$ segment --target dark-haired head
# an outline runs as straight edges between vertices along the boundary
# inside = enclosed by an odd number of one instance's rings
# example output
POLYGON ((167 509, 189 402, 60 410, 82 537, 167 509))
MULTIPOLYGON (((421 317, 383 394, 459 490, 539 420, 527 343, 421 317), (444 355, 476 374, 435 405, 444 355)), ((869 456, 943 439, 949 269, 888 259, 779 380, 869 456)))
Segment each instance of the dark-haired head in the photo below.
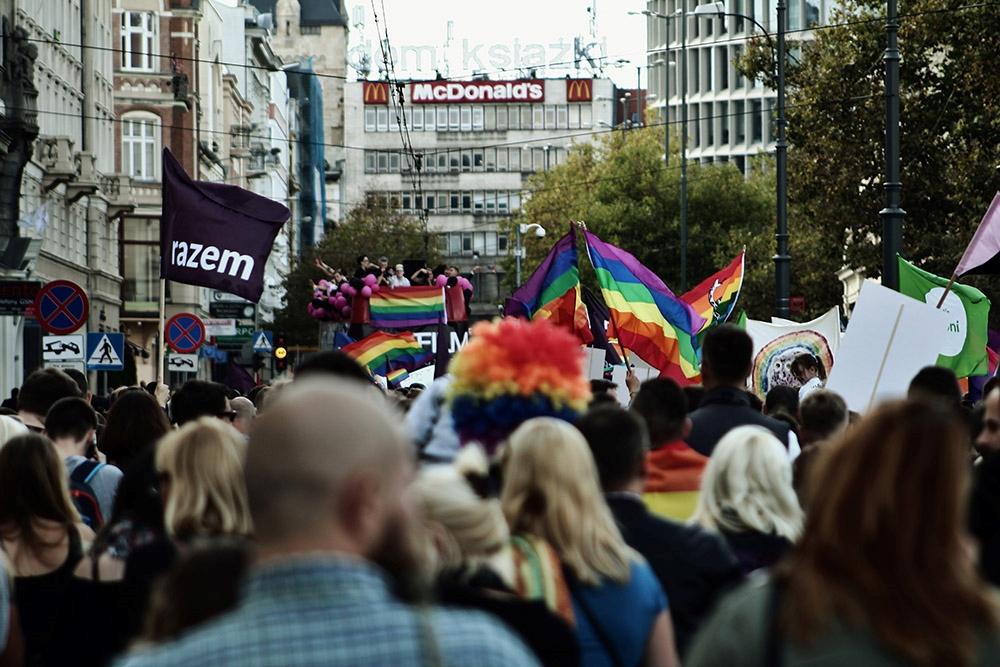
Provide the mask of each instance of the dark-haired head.
POLYGON ((358 380, 368 385, 372 385, 372 380, 368 373, 356 360, 340 350, 330 350, 321 352, 311 355, 296 366, 294 374, 296 380, 308 377, 326 376, 331 377, 358 380))
POLYGON ((112 406, 97 447, 107 456, 109 461, 123 470, 142 452, 153 447, 156 441, 170 431, 170 423, 164 411, 152 396, 142 390, 131 390, 121 394, 112 406))
POLYGON ((733 325, 725 324, 709 330, 705 337, 702 350, 702 362, 701 366, 703 381, 707 389, 719 386, 733 386, 742 388, 751 370, 753 347, 753 341, 745 331, 733 325))
POLYGON ((789 370, 795 378, 804 384, 813 377, 817 377, 821 380, 826 380, 826 372, 822 363, 813 355, 809 353, 803 353, 796 356, 790 365, 789 370))
POLYGON ((227 412, 229 388, 222 384, 200 380, 189 380, 171 397, 170 408, 170 413, 174 423, 180 426, 204 416, 221 417, 227 412))
POLYGON ((645 455, 649 448, 649 438, 645 425, 639 416, 618 407, 602 406, 589 411, 577 420, 575 424, 588 443, 598 471, 602 488, 606 492, 622 490, 643 477, 645 455))
POLYGON ((76 397, 69 397, 57 401, 50 409, 46 416, 45 423, 46 434, 54 441, 59 441, 65 439, 77 443, 81 442, 89 436, 92 437, 97 428, 97 414, 90 404, 82 398, 76 397))
POLYGON ((72 378, 61 370, 53 368, 47 368, 33 371, 24 382, 18 396, 18 409, 20 413, 34 416, 38 421, 42 421, 50 408, 57 401, 63 398, 81 396, 79 388, 72 378))
POLYGON ((784 385, 779 385, 771 388, 766 395, 764 405, 764 413, 768 415, 773 416, 780 412, 793 417, 798 416, 799 404, 799 392, 796 388, 784 385))
POLYGON ((667 378, 658 378, 643 382, 630 407, 644 422, 652 447, 658 447, 685 437, 690 427, 690 421, 687 416, 688 412, 687 399, 684 392, 675 381, 667 378))
POLYGON ((912 400, 920 400, 934 402, 955 409, 960 407, 962 399, 962 393, 955 373, 950 369, 938 366, 928 366, 923 368, 913 377, 908 388, 907 397, 912 400))

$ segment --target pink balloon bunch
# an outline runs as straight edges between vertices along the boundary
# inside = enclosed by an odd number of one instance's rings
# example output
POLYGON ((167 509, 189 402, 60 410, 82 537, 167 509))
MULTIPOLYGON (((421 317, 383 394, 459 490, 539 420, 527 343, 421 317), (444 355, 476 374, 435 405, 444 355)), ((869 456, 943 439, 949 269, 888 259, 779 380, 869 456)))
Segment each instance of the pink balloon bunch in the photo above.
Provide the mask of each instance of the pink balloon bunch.
POLYGON ((356 293, 356 289, 346 282, 339 286, 325 279, 319 281, 313 293, 313 298, 307 305, 307 311, 312 318, 322 321, 349 321, 352 313, 352 300, 356 293))

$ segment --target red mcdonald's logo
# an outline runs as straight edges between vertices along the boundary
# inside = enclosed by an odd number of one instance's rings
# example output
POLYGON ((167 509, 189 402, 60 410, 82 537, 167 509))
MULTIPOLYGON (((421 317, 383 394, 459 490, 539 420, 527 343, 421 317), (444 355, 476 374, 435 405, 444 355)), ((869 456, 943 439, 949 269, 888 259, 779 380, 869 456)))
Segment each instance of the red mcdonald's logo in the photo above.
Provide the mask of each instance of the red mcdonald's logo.
POLYGON ((592 79, 567 79, 567 101, 570 102, 592 101, 592 79))
POLYGON ((388 83, 384 82, 366 82, 363 82, 363 100, 364 104, 388 104, 388 83))

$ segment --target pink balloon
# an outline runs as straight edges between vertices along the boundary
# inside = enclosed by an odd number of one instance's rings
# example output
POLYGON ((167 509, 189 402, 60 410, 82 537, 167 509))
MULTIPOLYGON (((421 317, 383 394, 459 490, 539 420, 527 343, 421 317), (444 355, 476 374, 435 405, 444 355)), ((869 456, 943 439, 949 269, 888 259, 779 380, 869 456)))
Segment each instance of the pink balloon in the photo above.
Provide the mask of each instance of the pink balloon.
POLYGON ((351 310, 352 310, 350 306, 345 306, 341 309, 341 313, 345 320, 346 319, 350 318, 351 314, 351 310))
POLYGON ((347 305, 347 300, 344 296, 338 295, 335 299, 334 306, 339 310, 343 308, 343 307, 347 305))
POLYGON ((352 286, 348 285, 350 284, 346 284, 344 285, 348 288, 347 289, 342 291, 349 297, 353 297, 357 294, 357 290, 352 286))
POLYGON ((362 279, 366 286, 371 286, 377 284, 377 277, 371 274, 367 274, 362 279))
POLYGON ((328 280, 324 279, 320 279, 318 283, 318 286, 324 289, 326 289, 330 284, 328 280))
POLYGON ((443 273, 435 278, 435 283, 437 286, 444 287, 447 283, 448 278, 443 273))
POLYGON ((464 277, 458 277, 458 285, 464 290, 472 290, 473 287, 470 281, 464 277))
POLYGON ((332 305, 335 305, 337 297, 333 296, 328 296, 330 297, 327 297, 328 302, 332 305))
POLYGON ((377 284, 374 285, 370 287, 373 293, 377 293, 381 291, 381 285, 377 284))
POLYGON ((361 293, 362 297, 366 298, 370 297, 372 293, 372 289, 370 286, 366 285, 362 288, 361 293))
POLYGON ((341 292, 347 294, 350 289, 354 289, 349 285, 350 284, 346 282, 342 284, 341 284, 339 288, 341 292))

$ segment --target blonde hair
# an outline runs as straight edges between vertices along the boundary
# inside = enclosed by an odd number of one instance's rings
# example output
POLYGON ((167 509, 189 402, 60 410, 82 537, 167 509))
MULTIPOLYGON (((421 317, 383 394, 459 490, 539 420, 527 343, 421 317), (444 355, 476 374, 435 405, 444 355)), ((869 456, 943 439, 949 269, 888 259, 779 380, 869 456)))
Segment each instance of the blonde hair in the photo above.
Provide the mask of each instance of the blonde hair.
POLYGON ((164 512, 165 525, 170 536, 187 541, 197 536, 250 535, 252 530, 243 471, 244 444, 236 430, 214 417, 202 417, 165 436, 159 443, 156 453, 156 468, 159 473, 167 477, 170 485, 164 512))
POLYGON ((501 503, 512 532, 535 535, 548 541, 564 563, 583 584, 598 585, 605 579, 624 584, 629 580, 631 562, 636 556, 626 545, 603 498, 594 461, 585 439, 573 426, 561 420, 546 417, 527 420, 510 436, 501 503))
POLYGON ((509 530, 498 499, 480 497, 471 485, 467 475, 483 477, 488 473, 488 464, 484 453, 478 446, 470 445, 460 452, 453 465, 430 466, 422 470, 411 489, 422 511, 424 521, 435 543, 434 556, 438 570, 468 565, 487 564, 503 576, 510 575, 511 569, 502 557, 509 542, 509 530))
POLYGON ((759 426, 743 426, 730 430, 717 444, 703 474, 698 502, 691 522, 712 530, 734 532, 752 531, 780 536, 795 542, 802 531, 803 515, 792 485, 792 472, 785 448, 771 432, 759 426))

